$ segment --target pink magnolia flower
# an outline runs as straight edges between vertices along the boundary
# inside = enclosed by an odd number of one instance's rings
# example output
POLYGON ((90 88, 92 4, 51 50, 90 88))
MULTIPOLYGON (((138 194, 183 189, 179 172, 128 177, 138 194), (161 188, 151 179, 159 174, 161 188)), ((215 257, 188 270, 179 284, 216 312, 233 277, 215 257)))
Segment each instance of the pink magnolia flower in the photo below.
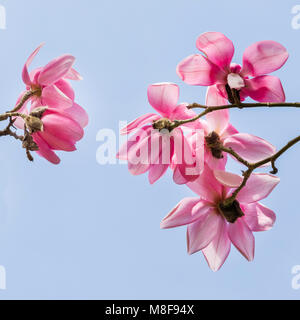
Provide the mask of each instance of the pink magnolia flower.
MULTIPOLYGON (((239 133, 229 122, 229 109, 223 109, 225 110, 216 111, 206 115, 206 122, 201 122, 205 132, 206 141, 204 158, 206 163, 213 169, 224 169, 227 161, 227 154, 219 152, 213 148, 208 147, 208 143, 220 142, 224 147, 233 149, 238 154, 248 162, 253 163, 263 160, 271 156, 276 152, 276 148, 268 142, 258 137, 244 133, 239 133)), ((218 90, 215 85, 208 88, 206 100, 206 105, 211 106, 226 105, 227 103, 226 99, 219 95, 218 90)))
MULTIPOLYGON (((42 115, 41 120, 43 124, 43 130, 32 134, 33 139, 39 148, 37 154, 54 164, 60 164, 60 159, 54 151, 64 151, 71 152, 76 150, 75 143, 83 138, 84 132, 83 128, 87 125, 88 119, 84 110, 78 105, 74 103, 74 106, 64 111, 57 109, 53 109, 47 108, 45 112, 42 115)), ((35 107, 32 111, 37 110, 35 107)))
POLYGON ((253 174, 246 185, 238 195, 236 200, 231 207, 226 209, 222 208, 223 201, 231 196, 233 191, 241 184, 242 178, 236 175, 222 171, 213 172, 207 165, 203 173, 195 182, 189 184, 190 188, 200 196, 196 198, 186 198, 179 203, 161 223, 161 228, 165 229, 178 227, 188 225, 187 235, 188 249, 189 254, 193 254, 197 252, 202 251, 207 261, 209 266, 213 271, 217 271, 222 267, 230 252, 232 243, 248 261, 254 260, 255 246, 255 240, 252 232, 266 231, 271 229, 276 219, 275 213, 263 205, 259 201, 267 197, 280 181, 277 177, 266 174, 253 174))
POLYGON ((234 47, 232 42, 224 34, 217 32, 208 32, 201 35, 197 41, 197 48, 203 53, 189 56, 180 63, 177 68, 177 72, 183 81, 191 85, 209 86, 216 85, 218 89, 219 94, 229 100, 230 89, 238 90, 241 102, 248 96, 257 101, 262 102, 285 102, 285 94, 280 79, 274 76, 266 75, 277 70, 283 66, 287 60, 289 55, 286 49, 279 43, 272 41, 266 41, 256 42, 245 50, 243 57, 243 66, 231 62, 234 55, 234 47))
MULTIPOLYGON (((148 91, 148 97, 150 105, 160 114, 149 113, 136 119, 120 132, 121 134, 128 135, 136 131, 127 143, 124 144, 117 155, 119 159, 128 161, 128 167, 130 172, 134 175, 140 175, 149 172, 149 182, 153 184, 164 175, 170 165, 176 172, 180 172, 182 176, 191 181, 197 179, 196 170, 198 175, 203 168, 203 158, 201 154, 196 156, 192 151, 190 144, 188 143, 184 134, 182 126, 177 128, 168 130, 169 121, 189 119, 195 116, 194 112, 186 108, 188 104, 184 103, 178 105, 179 95, 179 89, 177 85, 170 83, 159 83, 149 86, 148 91), (156 130, 154 123, 160 120, 162 127, 168 129, 166 130, 156 130)), ((201 128, 200 122, 195 122, 184 127, 201 128)), ((203 130, 200 130, 197 135, 199 142, 203 141, 203 130)), ((174 174, 174 180, 177 181, 175 172, 174 174)))
MULTIPOLYGON (((32 53, 25 63, 22 74, 22 79, 26 86, 26 91, 22 92, 18 100, 19 102, 26 92, 30 90, 37 91, 36 95, 30 98, 31 102, 38 106, 47 106, 51 108, 66 109, 73 107, 75 94, 71 86, 67 80, 80 80, 82 79, 78 72, 72 68, 75 61, 75 58, 71 55, 63 55, 49 62, 46 66, 35 69, 29 73, 28 68, 43 45, 42 44, 32 53)), ((20 112, 27 108, 25 103, 23 107, 20 112)))

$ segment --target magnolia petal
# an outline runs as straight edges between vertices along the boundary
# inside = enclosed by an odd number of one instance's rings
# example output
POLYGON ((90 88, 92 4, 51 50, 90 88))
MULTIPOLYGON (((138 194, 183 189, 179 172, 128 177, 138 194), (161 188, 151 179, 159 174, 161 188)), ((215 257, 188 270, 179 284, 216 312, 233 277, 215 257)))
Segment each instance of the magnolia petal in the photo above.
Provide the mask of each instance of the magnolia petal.
POLYGON ((226 74, 216 65, 211 62, 201 54, 196 54, 188 57, 181 62, 177 67, 177 73, 180 78, 186 83, 190 85, 209 86, 213 85, 217 83, 226 83, 226 74))
POLYGON ((43 105, 45 106, 49 106, 50 108, 67 109, 72 107, 74 102, 57 87, 54 85, 51 86, 46 86, 42 91, 42 95, 41 100, 43 105))
POLYGON ((59 80, 54 85, 61 91, 68 97, 69 97, 73 102, 75 98, 75 94, 73 89, 69 82, 63 79, 59 80))
POLYGON ((33 136, 33 138, 36 144, 38 145, 39 149, 36 153, 40 156, 43 157, 50 162, 56 165, 60 163, 60 159, 59 158, 50 148, 44 140, 40 137, 39 133, 35 133, 33 136))
POLYGON ((33 60, 44 44, 43 42, 29 57, 26 62, 23 69, 22 74, 22 78, 24 83, 29 86, 31 85, 31 78, 29 74, 28 69, 33 60))
POLYGON ((62 138, 61 135, 57 135, 51 134, 47 131, 42 131, 44 132, 40 132, 40 135, 43 139, 48 145, 52 150, 58 150, 70 152, 77 150, 73 141, 69 141, 62 138))
POLYGON ((227 148, 231 148, 245 160, 251 163, 255 163, 270 157, 276 153, 276 148, 271 144, 265 140, 255 136, 248 134, 243 133, 239 133, 228 137, 224 140, 224 146, 227 148))
POLYGON ((225 262, 230 252, 231 248, 231 242, 229 238, 227 229, 227 225, 225 221, 222 221, 224 222, 219 224, 219 229, 217 233, 217 234, 212 241, 207 247, 203 249, 203 253, 206 260, 210 268, 215 272, 216 272, 221 269, 221 268, 225 262))
POLYGON ((190 224, 198 220, 203 220, 209 212, 210 208, 206 202, 202 202, 199 198, 185 198, 165 217, 161 223, 161 228, 166 229, 178 227, 190 224), (195 214, 192 214, 193 209, 199 202, 203 204, 202 209, 199 208, 195 214))
POLYGON ((82 139, 84 134, 83 128, 75 121, 68 117, 52 109, 48 109, 44 114, 42 118, 43 123, 44 127, 44 132, 47 132, 52 135, 62 139, 73 143, 82 139))
POLYGON ((148 86, 148 99, 151 106, 164 117, 169 117, 172 113, 176 107, 179 99, 179 88, 176 84, 170 83, 159 83, 148 86))
POLYGON ((250 203, 257 202, 267 197, 279 183, 280 179, 277 177, 269 174, 259 173, 253 173, 247 182, 246 186, 240 191, 237 197, 238 201, 245 204, 250 203))
POLYGON ((283 87, 280 79, 274 76, 261 76, 251 79, 245 81, 246 87, 241 90, 242 96, 250 96, 254 100, 260 102, 285 102, 286 99, 283 87))
POLYGON ((129 134, 135 130, 142 127, 146 124, 151 123, 154 121, 159 120, 160 117, 157 115, 152 113, 148 113, 140 117, 133 121, 120 131, 121 135, 125 135, 129 134))
POLYGON ((243 67, 242 74, 245 76, 259 76, 271 73, 281 68, 286 62, 289 56, 289 55, 285 47, 278 43, 274 41, 261 41, 255 43, 246 49, 243 56, 243 67))
POLYGON ((149 180, 150 184, 153 184, 159 180, 166 172, 169 166, 168 164, 153 164, 150 166, 149 173, 149 180))
POLYGON ((81 106, 76 103, 74 103, 72 107, 68 109, 64 110, 65 114, 66 114, 74 120, 79 123, 82 128, 84 128, 88 125, 89 121, 89 117, 86 111, 81 106))
MULTIPOLYGON (((228 109, 224 109, 207 114, 206 117, 207 120, 209 125, 210 132, 215 132, 219 134, 220 135, 222 135, 226 128, 228 127, 229 123, 229 111, 228 109)), ((208 88, 206 96, 206 105, 209 106, 221 106, 226 105, 228 104, 227 100, 222 97, 219 92, 219 91, 216 86, 212 86, 208 88)))
POLYGON ((53 60, 44 67, 41 72, 38 80, 41 85, 45 85, 49 86, 66 76, 72 67, 75 61, 75 57, 74 57, 70 55, 63 55, 53 60))
POLYGON ((234 46, 231 40, 227 38, 224 34, 217 32, 206 32, 199 37, 196 44, 197 48, 206 55, 209 60, 221 68, 227 71, 226 69, 229 68, 231 62, 234 54, 234 46))
POLYGON ((254 232, 268 231, 269 230, 273 227, 276 221, 276 216, 274 212, 260 203, 254 203, 252 204, 243 206, 243 211, 245 214, 245 218, 244 218, 250 229, 254 232))
POLYGON ((198 179, 193 182, 187 184, 188 187, 197 194, 203 199, 207 201, 215 203, 214 202, 219 198, 222 193, 223 187, 217 180, 214 175, 212 170, 210 169, 208 165, 204 165, 204 170, 198 179))
POLYGON ((187 231, 188 253, 191 255, 202 250, 210 244, 217 234, 219 228, 219 224, 223 222, 223 218, 219 214, 215 213, 216 208, 212 208, 206 213, 206 217, 189 225, 187 231))
POLYGON ((243 180, 243 178, 235 174, 224 171, 219 170, 215 170, 214 173, 215 176, 218 181, 223 185, 230 188, 237 188, 242 184, 243 180))
POLYGON ((233 224, 229 224, 228 229, 228 231, 229 237, 233 244, 248 261, 253 261, 255 253, 255 240, 252 232, 242 218, 240 218, 233 224))
POLYGON ((77 81, 83 80, 83 77, 73 68, 71 68, 65 76, 64 78, 67 79, 77 81))

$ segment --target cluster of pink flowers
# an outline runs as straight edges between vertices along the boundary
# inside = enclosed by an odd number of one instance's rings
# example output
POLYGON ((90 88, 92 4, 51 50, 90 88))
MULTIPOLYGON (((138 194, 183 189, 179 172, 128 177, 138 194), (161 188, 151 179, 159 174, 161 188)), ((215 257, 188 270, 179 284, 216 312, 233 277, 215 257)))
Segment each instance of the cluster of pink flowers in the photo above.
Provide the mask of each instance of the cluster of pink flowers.
MULTIPOLYGON (((30 91, 35 92, 23 105, 17 112, 27 115, 42 108, 41 120, 43 124, 43 130, 32 133, 33 140, 38 146, 37 154, 43 157, 54 164, 60 164, 60 158, 56 155, 55 151, 67 151, 69 152, 77 150, 75 144, 84 137, 84 129, 88 123, 88 116, 85 110, 75 102, 75 94, 73 89, 68 80, 81 80, 82 78, 78 72, 72 67, 76 59, 71 55, 63 55, 49 62, 46 66, 37 68, 29 72, 28 69, 33 60, 43 45, 42 44, 30 55, 25 64, 23 69, 22 76, 23 81, 26 86, 25 91, 20 94, 16 105, 18 105, 25 95, 30 91), (30 102, 30 107, 27 106, 30 102)), ((22 129, 24 128, 24 120, 18 117, 14 125, 22 129)))
MULTIPOLYGON (((175 183, 185 185, 198 195, 197 197, 184 199, 173 209, 161 223, 161 227, 165 229, 183 226, 187 226, 188 253, 192 254, 202 251, 211 269, 215 271, 220 269, 229 255, 232 243, 248 261, 254 260, 255 244, 253 232, 265 231, 271 229, 276 219, 275 213, 258 202, 267 197, 279 182, 278 178, 272 175, 263 173, 253 174, 229 208, 222 205, 242 183, 244 178, 226 171, 227 154, 215 147, 219 144, 234 151, 251 164, 268 158, 276 152, 275 147, 261 138, 245 133, 239 133, 229 121, 229 109, 224 109, 207 114, 205 119, 182 122, 178 125, 178 120, 187 120, 196 117, 196 113, 187 107, 187 103, 178 104, 179 96, 179 87, 171 82, 150 85, 148 91, 149 104, 159 113, 149 113, 138 118, 122 130, 122 134, 130 135, 128 142, 120 149, 117 158, 128 161, 129 171, 134 175, 140 175, 148 172, 150 183, 155 183, 169 169, 173 171, 173 179, 175 183)), ((177 73, 184 82, 190 85, 208 86, 206 101, 206 106, 220 106, 242 102, 248 97, 260 102, 285 102, 285 95, 280 79, 268 74, 281 68, 288 59, 287 50, 281 45, 273 41, 258 42, 249 47, 244 53, 242 66, 231 62, 235 52, 233 44, 223 33, 209 32, 200 36, 197 41, 197 47, 201 53, 189 56, 178 65, 177 73)))

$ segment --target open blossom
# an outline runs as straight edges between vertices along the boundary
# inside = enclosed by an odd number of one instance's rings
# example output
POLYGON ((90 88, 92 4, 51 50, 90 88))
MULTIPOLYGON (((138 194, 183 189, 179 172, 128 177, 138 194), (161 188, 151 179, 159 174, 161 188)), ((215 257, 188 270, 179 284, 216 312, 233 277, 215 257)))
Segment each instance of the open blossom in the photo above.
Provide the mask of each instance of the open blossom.
MULTIPOLYGON (((26 86, 26 91, 22 92, 19 98, 19 102, 25 93, 31 90, 37 93, 30 99, 32 103, 38 106, 47 106, 51 108, 66 109, 73 107, 75 95, 74 91, 67 80, 80 80, 82 79, 78 72, 74 69, 72 67, 76 59, 71 55, 65 54, 49 62, 46 66, 37 68, 29 73, 28 69, 33 60, 43 45, 42 44, 30 55, 25 64, 23 69, 22 76, 23 81, 26 86)), ((26 107, 26 102, 19 111, 22 112, 26 107)))
MULTIPOLYGON (((75 61, 74 57, 70 55, 64 55, 53 60, 44 67, 38 68, 29 73, 27 69, 42 46, 41 44, 30 56, 26 62, 22 74, 23 81, 26 85, 26 91, 22 92, 17 101, 16 106, 22 101, 27 92, 34 91, 35 95, 31 96, 18 111, 20 113, 26 116, 30 116, 34 114, 39 114, 38 119, 40 120, 39 129, 30 133, 38 148, 30 151, 34 151, 55 165, 61 162, 55 151, 66 151, 70 152, 76 150, 75 143, 83 138, 84 130, 89 121, 88 115, 86 111, 74 101, 75 95, 73 90, 68 81, 69 80, 80 80, 82 79, 78 72, 72 68, 75 61), (29 100, 32 104, 28 107, 29 100)), ((25 117, 19 117, 15 119, 14 125, 20 129, 24 129, 24 121, 25 117)), ((29 131, 33 128, 28 127, 29 131)))
MULTIPOLYGON (((219 151, 218 148, 214 148, 214 144, 217 145, 221 143, 224 147, 232 149, 244 159, 250 163, 254 163, 265 159, 271 156, 276 152, 276 148, 268 142, 258 137, 245 133, 239 133, 229 122, 229 109, 225 109, 206 114, 206 122, 201 122, 205 132, 205 141, 206 141, 204 158, 206 163, 213 169, 224 169, 227 161, 227 154, 219 151), (212 147, 209 146, 210 143, 212 147)), ((227 103, 226 99, 219 95, 216 86, 212 86, 208 88, 206 100, 206 105, 211 106, 226 105, 227 103)))
POLYGON ((194 182, 187 185, 200 197, 192 198, 187 198, 181 201, 161 223, 163 229, 173 228, 188 225, 187 235, 188 249, 189 254, 193 254, 197 252, 202 251, 211 269, 217 271, 221 268, 230 253, 232 243, 248 261, 254 260, 255 246, 255 240, 252 232, 266 231, 271 229, 276 219, 275 213, 263 205, 259 201, 267 197, 280 181, 277 177, 267 174, 253 174, 232 205, 228 207, 223 207, 223 202, 231 196, 235 188, 241 184, 242 177, 223 171, 213 171, 206 165, 203 174, 194 182))
POLYGON ((191 85, 209 86, 216 85, 219 94, 233 103, 232 90, 236 91, 241 102, 248 96, 257 101, 262 102, 285 102, 285 96, 280 79, 274 76, 266 75, 277 70, 283 66, 287 60, 289 55, 286 49, 279 43, 272 41, 266 41, 256 42, 245 50, 243 57, 243 66, 231 62, 234 55, 234 47, 232 41, 220 32, 208 32, 201 35, 197 41, 197 48, 203 53, 189 56, 180 63, 177 68, 177 72, 183 81, 191 85))
MULTIPOLYGON (((183 126, 176 128, 171 128, 174 120, 180 120, 189 119, 195 116, 194 112, 187 109, 187 103, 178 104, 179 96, 179 89, 177 85, 170 83, 160 83, 149 86, 148 91, 148 97, 150 105, 160 114, 150 113, 140 117, 131 123, 120 132, 123 134, 130 134, 135 132, 126 144, 122 147, 117 156, 120 160, 127 160, 129 171, 134 175, 140 175, 149 172, 149 181, 152 184, 162 177, 171 164, 176 174, 179 170, 181 175, 185 177, 189 177, 189 181, 197 179, 194 169, 199 173, 203 168, 203 158, 201 154, 197 156, 193 153, 190 145, 187 141, 183 131, 183 126), (187 169, 191 169, 190 173, 187 169)), ((204 141, 203 130, 199 130, 197 137, 200 144, 204 141)), ((200 122, 196 122, 185 127, 193 126, 196 130, 201 128, 200 122)), ((176 175, 174 172, 174 181, 176 182, 176 175)))

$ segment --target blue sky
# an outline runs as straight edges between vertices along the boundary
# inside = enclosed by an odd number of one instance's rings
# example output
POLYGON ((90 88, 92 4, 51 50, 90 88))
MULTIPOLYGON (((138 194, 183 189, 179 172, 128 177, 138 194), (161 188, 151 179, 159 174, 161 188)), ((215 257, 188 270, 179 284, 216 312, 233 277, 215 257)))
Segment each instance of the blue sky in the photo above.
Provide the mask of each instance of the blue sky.
MULTIPOLYGON (((0 61, 1 109, 6 112, 14 102, 23 87, 20 74, 25 60, 37 45, 45 40, 46 44, 35 61, 33 66, 38 66, 63 53, 71 53, 77 57, 76 67, 84 77, 84 82, 74 84, 78 102, 88 110, 91 120, 84 139, 80 142, 76 153, 62 155, 62 164, 56 168, 37 156, 34 164, 28 163, 17 141, 1 138, 0 231, 0 265, 5 266, 7 274, 7 291, 0 291, 0 299, 300 299, 300 291, 291 289, 292 267, 300 264, 299 151, 297 146, 278 161, 282 183, 264 203, 277 212, 278 220, 272 231, 256 235, 256 260, 250 264, 233 248, 229 258, 221 271, 216 274, 210 271, 201 253, 190 257, 186 252, 185 228, 168 231, 159 230, 160 221, 182 198, 193 195, 187 188, 174 185, 169 174, 153 186, 148 185, 146 176, 132 177, 124 165, 100 166, 96 161, 97 142, 96 133, 105 127, 117 131, 119 120, 131 120, 151 110, 147 102, 146 89, 150 83, 168 81, 179 83, 181 90, 181 101, 204 102, 205 89, 184 85, 176 74, 176 64, 188 55, 195 52, 196 36, 206 31, 221 31, 234 41, 236 48, 235 62, 240 62, 244 49, 257 40, 275 40, 286 46, 291 56, 285 67, 276 73, 282 80, 288 101, 299 101, 300 31, 291 28, 292 8, 298 1, 237 1, 163 0, 142 1, 62 0, 42 1, 0 0, 7 12, 7 30, 0 30, 0 61)), ((261 136, 279 147, 299 134, 299 119, 296 119, 297 110, 232 110, 231 121, 240 131, 261 136)), ((228 168, 236 171, 239 166, 233 165, 228 168)))

